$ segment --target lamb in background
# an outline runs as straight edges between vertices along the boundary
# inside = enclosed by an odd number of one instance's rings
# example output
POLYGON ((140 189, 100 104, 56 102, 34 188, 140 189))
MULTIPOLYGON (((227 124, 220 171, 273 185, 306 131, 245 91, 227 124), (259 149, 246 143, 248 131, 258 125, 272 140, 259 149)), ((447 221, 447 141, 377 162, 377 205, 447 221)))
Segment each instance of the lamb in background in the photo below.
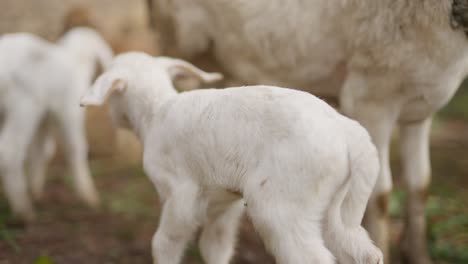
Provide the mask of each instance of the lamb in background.
POLYGON ((159 53, 157 46, 156 37, 154 33, 149 26, 142 28, 135 28, 127 25, 123 28, 119 27, 113 28, 113 32, 110 31, 103 26, 96 17, 96 12, 88 5, 77 5, 70 8, 63 18, 63 31, 66 32, 75 27, 89 27, 94 29, 100 33, 100 34, 111 47, 115 54, 130 51, 141 51, 153 55, 155 55, 159 53))
POLYGON ((144 168, 160 195, 163 206, 159 227, 152 241, 154 264, 179 263, 186 245, 199 226, 203 227, 200 242, 202 256, 208 264, 228 264, 233 252, 238 221, 245 208, 266 245, 278 263, 335 263, 335 258, 341 263, 382 264, 384 259, 381 251, 374 245, 360 224, 379 171, 378 156, 366 130, 357 123, 341 115, 323 101, 307 93, 278 87, 262 86, 199 90, 177 94, 173 84, 174 79, 181 76, 205 82, 218 81, 222 75, 204 72, 185 61, 163 57, 154 57, 135 52, 118 55, 108 70, 101 75, 81 99, 81 105, 101 105, 108 100, 111 117, 118 125, 134 130, 144 146, 144 168))
POLYGON ((389 162, 389 143, 393 129, 399 128, 404 181, 408 192, 406 203, 407 210, 402 245, 403 255, 411 263, 430 263, 426 247, 426 228, 424 211, 430 179, 429 138, 432 115, 449 101, 468 72, 468 41, 465 35, 468 27, 468 0, 431 0, 421 1, 391 0, 287 1, 271 0, 267 1, 213 0, 148 0, 155 27, 162 37, 161 48, 163 53, 196 61, 202 56, 215 59, 212 64, 219 67, 230 79, 229 84, 272 84, 290 87, 311 92, 322 97, 338 97, 342 112, 358 121, 367 128, 378 150, 381 166, 380 175, 366 213, 365 224, 374 240, 384 252, 387 260, 389 255, 388 234, 388 199, 393 186, 389 162))
POLYGON ((5 34, 0 39, 0 114, 2 118, 0 128, 0 172, 3 182, 4 191, 15 214, 28 221, 34 220, 35 215, 28 190, 28 184, 33 197, 39 199, 43 194, 46 166, 54 151, 55 146, 52 132, 56 127, 63 142, 65 155, 69 163, 76 191, 79 197, 92 207, 97 207, 99 200, 90 174, 87 158, 87 146, 84 127, 84 110, 77 106, 81 94, 92 82, 98 68, 106 68, 113 56, 111 49, 96 31, 86 28, 75 28, 66 33, 55 45, 28 33, 5 34), (29 180, 25 178, 26 168, 29 180))

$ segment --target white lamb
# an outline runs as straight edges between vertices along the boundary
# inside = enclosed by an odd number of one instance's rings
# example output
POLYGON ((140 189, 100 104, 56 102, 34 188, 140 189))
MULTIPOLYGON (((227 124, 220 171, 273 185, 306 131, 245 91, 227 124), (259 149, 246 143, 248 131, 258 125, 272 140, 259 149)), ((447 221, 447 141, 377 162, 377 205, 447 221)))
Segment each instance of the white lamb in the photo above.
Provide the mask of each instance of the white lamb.
POLYGON ((380 251, 371 241, 361 226, 361 221, 379 171, 377 152, 366 130, 357 123, 341 115, 323 101, 307 93, 294 90, 269 86, 253 86, 248 88, 208 89, 177 94, 171 81, 181 75, 207 82, 219 80, 221 75, 202 71, 185 61, 163 57, 156 58, 140 53, 129 53, 117 56, 110 67, 81 98, 81 105, 101 105, 108 99, 112 118, 122 126, 133 129, 144 145, 144 168, 157 189, 164 204, 159 226, 152 243, 154 262, 160 264, 179 263, 185 246, 199 226, 203 227, 200 242, 202 256, 208 264, 227 264, 233 253, 237 224, 245 206, 247 212, 270 252, 274 255, 278 263, 335 263, 335 257, 339 263, 383 264, 383 257, 380 251))
POLYGON ((54 153, 53 129, 57 128, 59 136, 63 139, 65 154, 70 166, 75 188, 80 198, 93 207, 98 205, 98 196, 91 177, 87 161, 87 146, 84 127, 84 110, 76 106, 82 93, 91 83, 98 67, 106 67, 110 62, 113 55, 110 48, 96 31, 85 28, 76 28, 68 32, 54 45, 34 35, 27 33, 4 34, 0 39, 0 173, 2 177, 4 190, 15 214, 28 221, 33 220, 35 215, 29 195, 25 172, 28 169, 30 187, 33 197, 38 199, 42 197, 47 162, 54 153))
POLYGON ((339 97, 343 113, 355 119, 367 128, 379 152, 381 171, 365 219, 365 224, 372 238, 389 258, 388 201, 393 186, 389 163, 390 137, 394 129, 400 128, 402 167, 402 177, 407 190, 405 226, 401 246, 409 263, 431 263, 426 248, 426 231, 424 208, 431 176, 429 153, 429 138, 432 115, 449 101, 468 72, 468 0, 271 0, 246 1, 242 0, 146 0, 150 5, 155 27, 160 32, 164 54, 197 61, 201 55, 203 59, 212 57, 231 81, 230 85, 259 84, 275 84, 308 91, 320 96, 339 97))

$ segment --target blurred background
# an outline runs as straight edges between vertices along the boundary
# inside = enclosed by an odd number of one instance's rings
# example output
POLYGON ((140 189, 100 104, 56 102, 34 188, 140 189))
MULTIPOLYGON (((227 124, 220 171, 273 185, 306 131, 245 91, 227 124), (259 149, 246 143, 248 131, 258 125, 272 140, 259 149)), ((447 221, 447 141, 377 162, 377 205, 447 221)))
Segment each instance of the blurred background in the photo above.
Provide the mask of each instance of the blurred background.
MULTIPOLYGON (((46 190, 46 198, 37 205, 38 221, 27 226, 14 221, 4 195, 0 192, 0 264, 96 263, 151 263, 150 241, 158 223, 159 206, 158 199, 153 186, 143 173, 141 166, 141 146, 130 132, 113 129, 105 108, 87 108, 87 130, 91 168, 104 204, 99 211, 90 210, 81 204, 73 193, 63 159, 59 150, 49 169, 46 190)), ((468 82, 465 82, 449 105, 436 115, 432 130, 431 149, 433 183, 431 187, 426 213, 428 218, 428 243, 431 254, 436 263, 468 263, 468 82)), ((150 27, 146 0, 0 0, 0 34, 19 31, 32 32, 51 41, 56 40, 69 25, 88 25, 97 28, 117 53, 130 50, 140 50, 155 55, 159 54, 157 42, 159 37, 150 27)), ((247 219, 242 224, 238 249, 233 263, 273 263, 247 219)), ((392 236, 394 245, 398 243, 401 230, 403 210, 401 201, 404 197, 399 176, 398 145, 394 144, 392 154, 392 162, 395 186, 390 205, 392 220, 392 236)), ((193 243, 187 251, 185 263, 203 263, 197 248, 193 243)))

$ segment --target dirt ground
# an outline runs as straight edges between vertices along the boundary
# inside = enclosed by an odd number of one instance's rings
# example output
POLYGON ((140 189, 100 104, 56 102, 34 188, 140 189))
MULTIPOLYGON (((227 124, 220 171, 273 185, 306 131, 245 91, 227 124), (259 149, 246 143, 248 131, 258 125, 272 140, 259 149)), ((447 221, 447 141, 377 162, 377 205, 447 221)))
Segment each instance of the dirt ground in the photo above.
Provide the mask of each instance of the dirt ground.
MULTIPOLYGON (((0 211, 0 264, 54 263, 151 263, 150 246, 150 241, 157 225, 160 207, 155 190, 139 167, 123 168, 116 165, 115 161, 103 160, 93 160, 92 166, 98 187, 101 191, 103 202, 103 208, 98 211, 94 211, 82 206, 70 190, 69 182, 63 172, 64 168, 60 165, 53 166, 51 173, 51 178, 47 186, 47 194, 45 199, 37 204, 39 215, 37 223, 25 226, 15 221, 9 214, 9 210, 5 203, 1 204, 0 211)), ((238 246, 238 253, 233 263, 272 263, 271 259, 265 252, 261 243, 247 219, 244 219, 244 223, 241 227, 240 242, 238 246)), ((187 254, 184 263, 202 263, 196 245, 192 244, 187 250, 187 254)))

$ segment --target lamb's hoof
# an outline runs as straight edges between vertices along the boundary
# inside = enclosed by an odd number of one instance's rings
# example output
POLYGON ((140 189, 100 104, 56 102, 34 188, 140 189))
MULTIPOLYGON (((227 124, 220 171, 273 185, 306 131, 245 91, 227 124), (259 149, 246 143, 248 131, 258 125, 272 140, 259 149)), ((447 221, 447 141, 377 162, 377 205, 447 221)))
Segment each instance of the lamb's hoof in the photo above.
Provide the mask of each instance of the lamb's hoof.
POLYGON ((361 263, 366 264, 384 264, 384 258, 382 254, 382 253, 378 254, 370 254, 364 257, 364 261, 361 263))
POLYGON ((382 253, 379 249, 376 248, 376 249, 371 252, 364 255, 363 258, 362 264, 384 264, 384 257, 382 253))
POLYGON ((101 203, 100 201, 99 194, 98 196, 97 192, 92 192, 92 193, 85 195, 84 194, 81 198, 87 206, 93 209, 97 209, 99 208, 101 203))
POLYGON ((29 222, 18 216, 14 216, 7 219, 6 219, 5 223, 5 227, 8 229, 24 229, 27 225, 29 222))
POLYGON ((9 222, 14 223, 15 223, 19 226, 25 225, 29 223, 31 223, 35 221, 37 217, 35 211, 31 209, 31 210, 20 211, 14 212, 13 217, 9 222))

